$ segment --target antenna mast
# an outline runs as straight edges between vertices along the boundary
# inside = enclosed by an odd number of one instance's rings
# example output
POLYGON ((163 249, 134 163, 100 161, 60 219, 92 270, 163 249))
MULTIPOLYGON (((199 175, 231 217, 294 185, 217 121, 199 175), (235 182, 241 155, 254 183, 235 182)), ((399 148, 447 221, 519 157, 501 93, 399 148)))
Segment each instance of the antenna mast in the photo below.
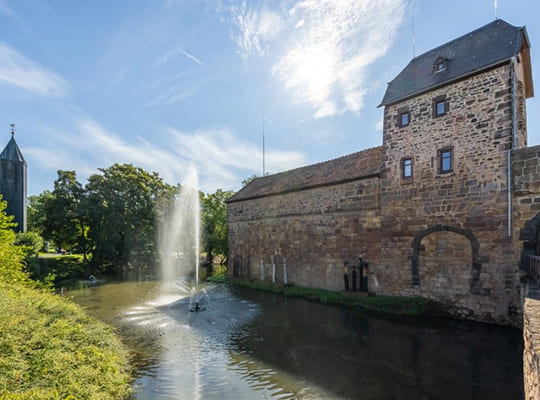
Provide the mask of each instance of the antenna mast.
POLYGON ((415 58, 415 41, 416 43, 415 34, 415 4, 414 0, 413 0, 411 4, 412 4, 412 36, 413 54, 413 58, 415 58))
POLYGON ((494 5, 495 19, 499 18, 498 17, 497 15, 498 1, 496 0, 494 0, 494 5))
POLYGON ((262 128, 262 175, 264 178, 265 174, 265 118, 263 113, 262 128))

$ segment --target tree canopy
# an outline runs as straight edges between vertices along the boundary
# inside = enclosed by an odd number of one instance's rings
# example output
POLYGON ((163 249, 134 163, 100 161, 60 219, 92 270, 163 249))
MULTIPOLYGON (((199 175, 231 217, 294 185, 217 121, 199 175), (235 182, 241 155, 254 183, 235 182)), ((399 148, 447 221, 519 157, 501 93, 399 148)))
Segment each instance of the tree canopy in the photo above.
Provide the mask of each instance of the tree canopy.
POLYGON ((212 261, 214 255, 218 254, 226 257, 228 250, 228 243, 227 234, 228 228, 226 220, 226 205, 225 201, 235 193, 231 191, 225 191, 218 189, 215 193, 204 196, 202 200, 203 246, 207 254, 208 261, 212 261))
MULTIPOLYGON (((151 173, 130 164, 114 164, 110 167, 99 169, 98 173, 91 175, 84 187, 77 179, 76 171, 59 170, 52 192, 46 191, 40 195, 30 197, 29 226, 48 240, 52 240, 56 246, 76 252, 83 253, 94 266, 107 270, 116 270, 140 267, 151 267, 157 264, 159 259, 157 226, 164 220, 168 220, 180 190, 180 185, 172 186, 164 182, 156 172, 151 173)), ((208 259, 212 260, 214 255, 222 255, 224 260, 227 253, 226 200, 234 193, 218 189, 214 194, 201 194, 202 249, 207 253, 208 259)))

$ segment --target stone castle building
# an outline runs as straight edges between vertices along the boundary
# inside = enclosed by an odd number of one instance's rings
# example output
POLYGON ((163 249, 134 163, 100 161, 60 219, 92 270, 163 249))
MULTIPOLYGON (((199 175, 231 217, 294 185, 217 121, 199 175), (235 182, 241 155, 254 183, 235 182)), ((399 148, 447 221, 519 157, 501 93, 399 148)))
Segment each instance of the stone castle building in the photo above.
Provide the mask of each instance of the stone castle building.
POLYGON ((13 222, 17 223, 16 231, 26 232, 27 222, 27 165, 17 144, 14 138, 14 130, 11 131, 12 137, 6 146, 0 154, 0 192, 3 200, 7 201, 6 214, 14 216, 13 222))
POLYGON ((512 323, 519 319, 521 303, 520 260, 531 254, 540 253, 540 184, 540 146, 527 147, 526 98, 534 96, 528 39, 525 27, 515 27, 500 19, 414 58, 388 86, 380 106, 384 107, 383 145, 329 161, 255 179, 228 200, 229 243, 229 274, 249 279, 258 279, 333 290, 344 290, 344 271, 350 286, 383 295, 421 296, 445 303, 462 317, 500 323, 512 323))

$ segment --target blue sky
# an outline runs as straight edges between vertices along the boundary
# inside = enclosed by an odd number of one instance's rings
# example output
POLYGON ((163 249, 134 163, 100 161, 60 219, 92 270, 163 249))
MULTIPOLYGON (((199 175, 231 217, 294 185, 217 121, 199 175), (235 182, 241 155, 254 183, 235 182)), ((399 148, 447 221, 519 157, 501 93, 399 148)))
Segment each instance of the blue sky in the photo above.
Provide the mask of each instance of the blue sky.
MULTIPOLYGON (((114 163, 130 163, 158 173, 170 184, 181 183, 191 162, 198 168, 201 191, 212 192, 217 189, 238 190, 244 178, 262 173, 262 133, 264 124, 266 171, 272 173, 330 159, 382 144, 382 108, 378 108, 387 84, 413 57, 413 17, 417 55, 488 23, 497 16, 516 26, 526 25, 532 47, 533 80, 540 80, 540 3, 536 0, 334 0, 235 1, 231 0, 117 0, 113 1, 23 0, 0 0, 0 143, 9 141, 10 123, 16 123, 16 139, 28 164, 29 195, 52 189, 57 169, 76 170, 82 184, 93 173, 114 163)), ((540 144, 540 103, 536 97, 527 102, 529 145, 540 144)))

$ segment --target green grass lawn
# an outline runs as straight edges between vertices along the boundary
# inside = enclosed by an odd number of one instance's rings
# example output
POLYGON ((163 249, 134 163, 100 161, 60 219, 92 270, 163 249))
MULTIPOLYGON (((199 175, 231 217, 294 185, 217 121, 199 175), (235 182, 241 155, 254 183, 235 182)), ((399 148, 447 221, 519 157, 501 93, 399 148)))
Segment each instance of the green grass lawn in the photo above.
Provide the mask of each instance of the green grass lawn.
POLYGON ((402 315, 415 316, 437 314, 439 313, 439 308, 437 304, 427 299, 418 297, 392 296, 371 296, 349 295, 353 292, 342 292, 311 288, 296 286, 276 286, 258 282, 238 279, 231 279, 218 275, 211 280, 218 282, 226 282, 230 284, 261 290, 284 294, 286 296, 300 297, 326 304, 330 304, 341 305, 349 307, 357 307, 374 311, 402 315))
POLYGON ((0 399, 122 399, 129 398, 131 381, 128 353, 111 328, 89 317, 76 305, 51 293, 29 288, 23 285, 0 283, 0 399))

